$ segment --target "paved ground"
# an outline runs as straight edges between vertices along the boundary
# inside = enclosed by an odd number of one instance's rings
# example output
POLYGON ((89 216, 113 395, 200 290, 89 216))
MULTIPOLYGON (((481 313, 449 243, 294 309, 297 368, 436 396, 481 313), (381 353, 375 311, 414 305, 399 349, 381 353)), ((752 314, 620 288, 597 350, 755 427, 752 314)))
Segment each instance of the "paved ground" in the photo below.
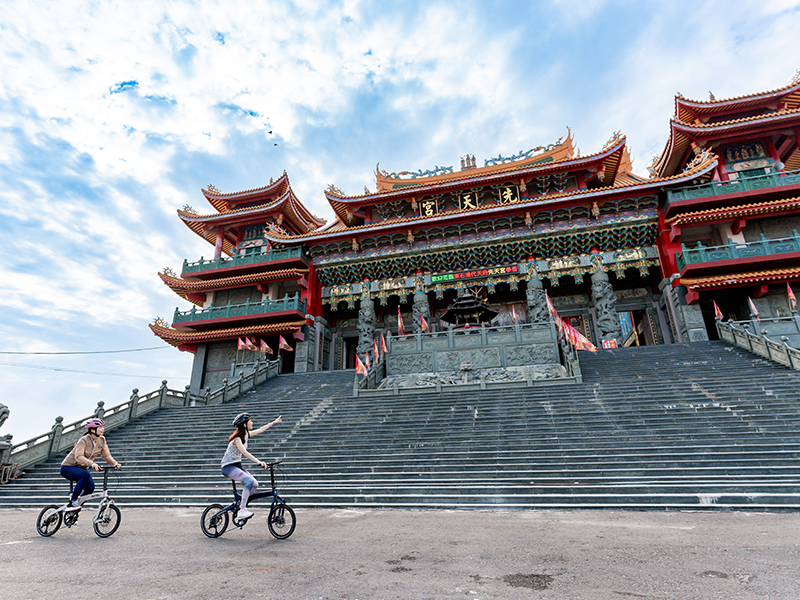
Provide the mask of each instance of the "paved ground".
POLYGON ((34 531, 37 511, 0 509, 0 600, 112 598, 131 600, 261 598, 288 599, 504 599, 615 600, 638 599, 800 599, 800 514, 583 511, 480 511, 298 510, 298 527, 291 539, 280 541, 272 539, 260 514, 242 530, 231 528, 219 539, 206 539, 199 530, 199 509, 124 509, 121 527, 111 539, 96 538, 87 514, 71 529, 62 528, 51 538, 42 538, 34 531))

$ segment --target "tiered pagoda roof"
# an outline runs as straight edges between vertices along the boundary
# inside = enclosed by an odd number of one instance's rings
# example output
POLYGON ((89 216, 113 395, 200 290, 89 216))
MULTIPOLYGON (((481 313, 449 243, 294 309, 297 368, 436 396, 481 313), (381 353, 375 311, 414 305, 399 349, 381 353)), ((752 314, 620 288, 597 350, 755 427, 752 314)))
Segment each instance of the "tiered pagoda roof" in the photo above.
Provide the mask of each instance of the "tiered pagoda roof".
MULTIPOLYGON (((542 210, 558 205, 573 205, 602 200, 621 195, 634 195, 659 191, 665 186, 679 186, 691 182, 704 182, 710 180, 718 163, 717 156, 706 152, 680 173, 669 177, 642 178, 630 173, 630 159, 625 146, 625 139, 621 138, 613 145, 602 152, 588 157, 564 160, 556 166, 551 164, 513 172, 514 177, 535 175, 573 168, 583 168, 601 165, 608 168, 605 178, 608 185, 586 189, 581 189, 524 198, 507 204, 482 206, 469 210, 454 210, 440 213, 432 217, 418 215, 401 217, 363 224, 348 225, 347 220, 337 213, 337 222, 329 226, 303 234, 293 235, 271 231, 265 233, 265 238, 277 245, 307 242, 331 241, 356 235, 376 235, 395 230, 433 226, 456 220, 498 217, 527 210, 542 210)), ((374 203, 388 197, 392 199, 413 197, 447 190, 449 186, 487 185, 496 179, 499 183, 509 179, 509 170, 477 180, 465 177, 449 182, 427 186, 423 183, 415 187, 385 193, 349 197, 329 195, 329 201, 340 208, 352 205, 374 203)))
MULTIPOLYGON (((211 186, 203 190, 203 195, 218 212, 214 214, 200 215, 187 207, 178 211, 178 215, 187 226, 212 245, 216 243, 216 231, 219 226, 234 225, 238 227, 268 223, 273 228, 289 235, 296 234, 303 234, 316 229, 325 224, 326 220, 317 217, 308 211, 295 195, 289 183, 288 176, 284 173, 281 178, 265 187, 236 193, 223 194, 211 186)), ((223 252, 230 255, 234 250, 236 243, 235 235, 229 232, 223 240, 223 252)))
POLYGON ((308 274, 310 269, 298 269, 297 268, 254 273, 231 277, 200 280, 190 280, 168 274, 164 272, 159 273, 160 278, 170 289, 183 298, 199 306, 204 304, 203 292, 256 285, 270 282, 292 280, 298 279, 308 274))
POLYGON ((231 328, 196 331, 171 328, 157 323, 149 324, 151 331, 166 342, 182 350, 194 351, 192 347, 203 342, 231 339, 247 336, 263 336, 274 334, 292 332, 298 332, 306 322, 305 320, 292 321, 244 326, 231 328))
MULTIPOLYGON (((794 128, 800 125, 800 74, 790 84, 777 90, 720 100, 713 98, 706 101, 690 100, 678 94, 675 99, 675 113, 670 122, 670 136, 663 151, 650 168, 652 176, 666 176, 674 174, 690 159, 690 153, 694 147, 702 146, 712 139, 740 137, 752 132, 764 131, 766 127, 777 131, 786 128, 794 128)), ((796 161, 800 167, 800 151, 795 148, 788 156, 785 162, 791 170, 796 161)))

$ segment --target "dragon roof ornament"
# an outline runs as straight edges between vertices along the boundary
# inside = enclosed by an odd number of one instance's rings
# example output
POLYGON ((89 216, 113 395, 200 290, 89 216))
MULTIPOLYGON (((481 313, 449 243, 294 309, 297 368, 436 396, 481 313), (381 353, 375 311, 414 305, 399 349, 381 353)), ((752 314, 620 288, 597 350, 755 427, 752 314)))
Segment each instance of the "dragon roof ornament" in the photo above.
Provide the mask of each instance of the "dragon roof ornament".
POLYGON ((544 146, 539 146, 526 151, 521 151, 520 153, 506 157, 500 155, 496 158, 486 159, 484 162, 484 166, 489 166, 511 162, 513 162, 531 157, 537 154, 551 151, 557 148, 563 142, 563 135, 554 143, 544 146))
POLYGON ((694 157, 684 168, 681 172, 685 172, 692 169, 705 162, 714 156, 713 152, 709 148, 705 148, 698 152, 694 157))
POLYGON ((191 206, 187 204, 186 203, 183 207, 184 212, 196 215, 198 214, 196 210, 191 206))
POLYGON ((607 142, 603 146, 601 151, 605 151, 616 144, 622 140, 625 136, 621 134, 620 130, 616 130, 612 135, 607 142))
POLYGON ((378 167, 379 172, 385 177, 391 179, 412 179, 436 176, 455 172, 452 166, 440 166, 436 165, 434 169, 425 171, 420 170, 415 172, 405 171, 390 173, 378 167))

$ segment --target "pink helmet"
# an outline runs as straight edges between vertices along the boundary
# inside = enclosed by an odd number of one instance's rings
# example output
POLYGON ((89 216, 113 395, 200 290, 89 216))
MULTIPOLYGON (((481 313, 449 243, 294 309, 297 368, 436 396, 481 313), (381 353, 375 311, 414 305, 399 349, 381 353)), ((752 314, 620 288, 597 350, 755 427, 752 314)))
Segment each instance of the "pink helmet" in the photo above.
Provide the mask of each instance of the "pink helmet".
POLYGON ((85 428, 90 429, 100 427, 105 425, 104 421, 102 419, 96 418, 90 418, 85 424, 85 428))

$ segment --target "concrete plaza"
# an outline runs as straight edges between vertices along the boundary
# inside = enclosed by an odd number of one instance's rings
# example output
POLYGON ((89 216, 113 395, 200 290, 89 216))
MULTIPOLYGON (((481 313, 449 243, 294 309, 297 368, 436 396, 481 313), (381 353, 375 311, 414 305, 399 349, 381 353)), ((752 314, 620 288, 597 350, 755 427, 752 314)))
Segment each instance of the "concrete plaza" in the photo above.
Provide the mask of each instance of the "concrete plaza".
POLYGON ((242 598, 359 600, 398 599, 505 599, 614 600, 635 599, 800 599, 800 513, 563 511, 327 510, 297 509, 297 530, 288 541, 272 539, 260 512, 242 531, 231 526, 220 539, 208 539, 199 530, 200 509, 126 509, 123 505, 120 530, 109 539, 96 538, 87 513, 70 530, 63 526, 52 538, 41 538, 35 530, 36 510, 0 509, 0 600, 42 599, 115 598, 130 600, 212 599, 242 598))

